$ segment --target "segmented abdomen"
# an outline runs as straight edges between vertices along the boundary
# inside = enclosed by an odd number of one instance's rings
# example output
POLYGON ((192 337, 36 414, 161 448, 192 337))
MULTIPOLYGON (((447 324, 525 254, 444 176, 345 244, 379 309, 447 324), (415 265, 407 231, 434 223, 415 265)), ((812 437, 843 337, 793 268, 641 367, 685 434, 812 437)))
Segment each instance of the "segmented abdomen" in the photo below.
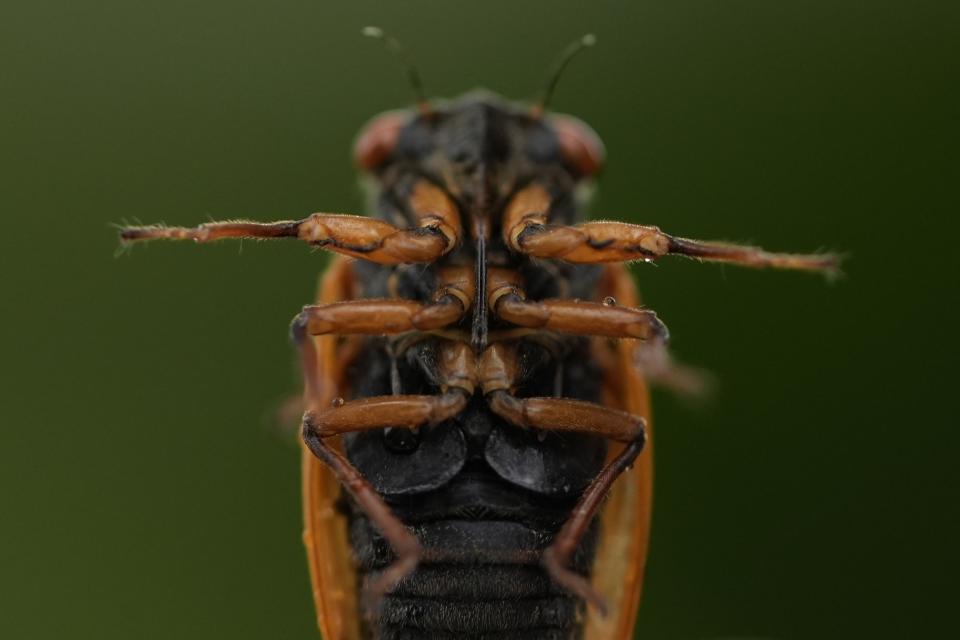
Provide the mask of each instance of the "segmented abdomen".
MULTIPOLYGON (((553 585, 538 564, 539 553, 553 538, 554 528, 537 528, 520 522, 494 519, 471 520, 451 518, 414 525, 414 532, 429 551, 427 560, 383 600, 376 625, 368 628, 369 635, 383 640, 470 639, 498 640, 563 639, 580 638, 584 605, 553 585)), ((384 567, 393 559, 389 549, 363 517, 354 517, 351 524, 351 541, 358 559, 361 577, 384 567)), ((595 536, 591 536, 576 564, 584 574, 589 568, 595 536)))

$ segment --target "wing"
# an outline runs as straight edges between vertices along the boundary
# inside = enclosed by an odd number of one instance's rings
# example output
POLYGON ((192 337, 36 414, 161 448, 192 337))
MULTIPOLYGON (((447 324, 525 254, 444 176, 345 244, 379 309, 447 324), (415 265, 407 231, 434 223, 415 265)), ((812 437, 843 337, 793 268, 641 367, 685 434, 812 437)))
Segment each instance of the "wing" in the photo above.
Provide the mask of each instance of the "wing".
MULTIPOLYGON (((356 584, 357 578, 348 541, 347 520, 335 507, 341 491, 336 477, 302 444, 302 489, 303 493, 304 537, 319 628, 325 640, 360 640, 360 621, 356 584)), ((320 403, 330 403, 342 386, 344 360, 335 336, 322 336, 317 338, 320 379, 323 383, 320 403)), ((321 280, 319 302, 326 303, 347 299, 351 296, 353 276, 349 258, 335 258, 321 280)))
MULTIPOLYGON (((648 388, 634 362, 634 341, 622 340, 612 345, 607 341, 596 341, 598 356, 604 365, 604 404, 644 417, 648 422, 647 444, 634 466, 620 477, 614 486, 601 516, 601 535, 593 572, 593 585, 608 602, 609 614, 602 618, 593 608, 587 613, 585 640, 628 640, 632 638, 641 594, 649 539, 652 499, 652 437, 648 388)), ((639 298, 632 278, 623 264, 605 265, 600 296, 613 296, 621 306, 638 307, 639 298)))

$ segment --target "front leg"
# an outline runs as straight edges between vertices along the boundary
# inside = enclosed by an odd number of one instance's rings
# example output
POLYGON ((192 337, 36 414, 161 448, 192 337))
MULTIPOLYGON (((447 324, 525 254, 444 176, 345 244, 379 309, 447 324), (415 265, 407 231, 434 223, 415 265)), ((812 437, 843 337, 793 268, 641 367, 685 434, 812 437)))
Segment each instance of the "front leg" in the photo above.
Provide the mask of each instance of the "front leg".
POLYGON ((154 240, 192 240, 198 242, 210 242, 229 238, 244 239, 296 238, 327 250, 376 263, 390 265, 396 264, 433 262, 453 249, 460 241, 462 235, 459 213, 454 203, 446 193, 429 182, 420 181, 414 187, 407 203, 417 223, 415 227, 401 228, 380 219, 354 215, 315 213, 301 220, 264 223, 245 221, 213 222, 190 228, 157 225, 125 227, 120 230, 120 238, 123 243, 154 240))
POLYGON ((550 196, 542 186, 533 183, 516 194, 508 206, 504 217, 503 230, 504 241, 512 250, 532 257, 557 259, 574 263, 595 263, 644 260, 653 260, 666 255, 675 255, 758 268, 767 267, 811 271, 834 274, 839 266, 839 257, 833 254, 801 254, 771 253, 757 247, 695 240, 677 237, 662 232, 658 227, 611 221, 587 222, 572 226, 549 224, 550 196))

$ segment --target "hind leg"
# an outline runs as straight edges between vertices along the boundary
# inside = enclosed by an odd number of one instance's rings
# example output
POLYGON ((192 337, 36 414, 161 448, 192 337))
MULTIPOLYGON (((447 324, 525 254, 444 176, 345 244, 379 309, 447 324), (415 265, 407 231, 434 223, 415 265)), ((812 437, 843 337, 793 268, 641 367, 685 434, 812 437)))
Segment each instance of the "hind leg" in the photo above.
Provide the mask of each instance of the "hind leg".
POLYGON ((366 587, 366 607, 369 614, 374 614, 384 594, 415 569, 423 553, 419 542, 370 484, 345 456, 331 446, 328 439, 339 434, 395 427, 415 428, 424 425, 435 425, 454 416, 462 411, 473 391, 475 364, 470 349, 462 343, 448 343, 441 365, 441 393, 434 395, 392 395, 357 399, 347 402, 337 398, 328 408, 318 408, 319 388, 314 386, 318 381, 316 349, 313 337, 303 332, 298 337, 307 388, 308 409, 303 418, 302 435, 307 448, 331 470, 341 485, 388 543, 396 555, 396 560, 366 587))
POLYGON ((646 422, 642 417, 593 403, 565 398, 516 398, 511 391, 517 384, 517 364, 515 347, 502 343, 495 343, 483 353, 480 365, 480 381, 491 410, 516 426, 553 431, 566 431, 591 434, 626 443, 624 449, 594 479, 580 497, 569 518, 543 553, 541 563, 554 581, 569 591, 583 598, 605 614, 606 604, 587 579, 568 568, 571 556, 577 548, 616 478, 631 465, 642 450, 646 441, 646 422))
POLYGON ((631 466, 642 450, 645 442, 645 432, 640 432, 632 442, 613 460, 602 470, 586 489, 573 509, 569 518, 557 534, 550 546, 544 550, 540 563, 555 582, 593 604, 601 614, 606 615, 606 604, 604 600, 584 577, 568 568, 571 557, 603 503, 615 480, 631 466))
POLYGON ((303 439, 310 451, 328 466, 344 489, 349 493, 357 505, 385 538, 396 555, 396 560, 381 573, 366 589, 366 609, 371 616, 378 608, 380 599, 402 579, 416 569, 422 554, 422 547, 414 534, 410 532, 357 469, 340 453, 334 449, 305 420, 303 428, 303 439))

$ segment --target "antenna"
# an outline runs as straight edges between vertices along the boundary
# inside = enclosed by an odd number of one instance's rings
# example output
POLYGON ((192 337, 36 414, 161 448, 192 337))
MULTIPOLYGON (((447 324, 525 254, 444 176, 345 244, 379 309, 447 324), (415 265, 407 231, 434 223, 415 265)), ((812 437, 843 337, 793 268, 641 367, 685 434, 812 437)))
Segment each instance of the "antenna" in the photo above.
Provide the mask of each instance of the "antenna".
POLYGON ((568 45, 554 64, 540 98, 531 109, 531 116, 540 117, 547 108, 562 74, 570 62, 583 50, 596 45, 596 38, 594 34, 585 34, 584 36, 568 45))
POLYGON ((400 62, 409 83, 415 95, 419 110, 425 114, 431 111, 423 86, 421 76, 408 51, 397 39, 386 34, 383 29, 375 26, 366 26, 361 30, 362 35, 368 37, 380 40, 391 54, 400 62))

